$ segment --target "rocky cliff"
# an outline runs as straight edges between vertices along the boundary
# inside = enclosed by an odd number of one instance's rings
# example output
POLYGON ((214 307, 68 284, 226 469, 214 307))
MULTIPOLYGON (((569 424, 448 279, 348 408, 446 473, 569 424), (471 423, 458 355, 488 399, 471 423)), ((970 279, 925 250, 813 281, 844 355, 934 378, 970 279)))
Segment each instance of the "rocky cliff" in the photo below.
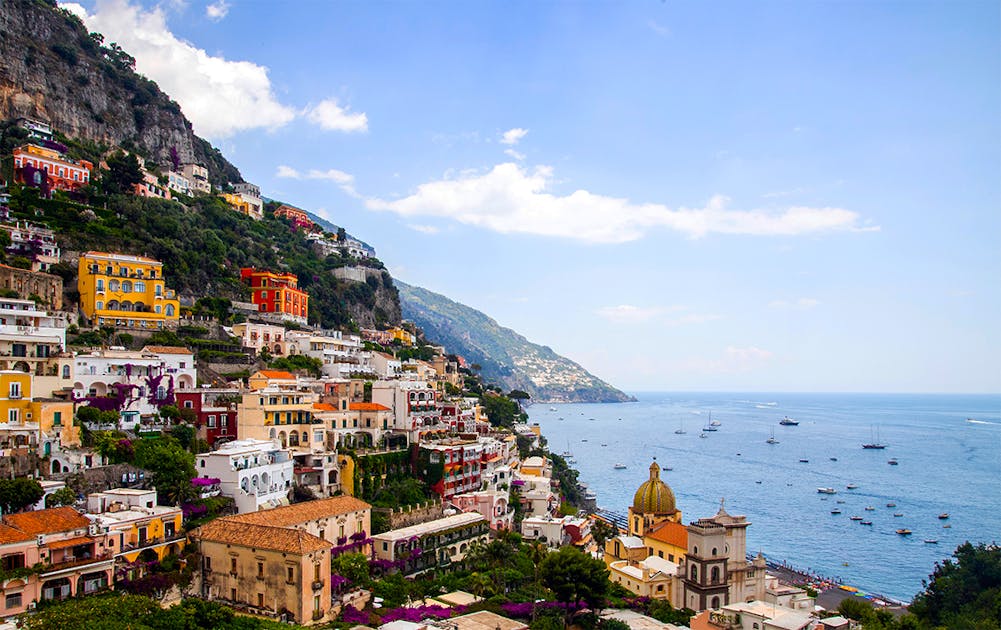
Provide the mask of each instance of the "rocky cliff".
POLYGON ((513 330, 503 327, 483 313, 433 292, 397 281, 403 316, 422 328, 428 340, 444 345, 448 351, 462 355, 468 362, 481 365, 481 373, 486 381, 499 384, 506 390, 518 389, 528 392, 535 402, 622 402, 634 399, 594 376, 573 361, 559 355, 548 347, 535 344, 513 330))
POLYGON ((101 36, 89 33, 77 17, 45 0, 1 0, 0 5, 0 118, 6 119, 24 116, 49 122, 55 129, 68 136, 91 141, 98 145, 131 148, 163 166, 170 165, 173 156, 181 162, 195 162, 208 166, 212 182, 219 186, 230 181, 242 181, 239 171, 206 141, 196 136, 177 103, 161 92, 155 83, 134 72, 134 59, 112 43, 105 45, 101 36))

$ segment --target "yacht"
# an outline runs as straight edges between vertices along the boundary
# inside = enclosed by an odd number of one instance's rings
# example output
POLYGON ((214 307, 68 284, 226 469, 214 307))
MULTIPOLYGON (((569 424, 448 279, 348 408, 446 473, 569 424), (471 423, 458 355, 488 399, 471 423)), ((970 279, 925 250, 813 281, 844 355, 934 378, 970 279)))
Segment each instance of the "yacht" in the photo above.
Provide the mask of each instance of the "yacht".
POLYGON ((894 465, 895 466, 899 464, 899 463, 896 458, 892 458, 886 462, 890 465, 894 465))
POLYGON ((612 467, 617 470, 625 469, 628 467, 624 464, 620 463, 617 463, 612 467))
POLYGON ((766 441, 766 443, 771 444, 777 444, 780 442, 779 441, 775 439, 774 433, 774 429, 773 429, 770 436, 766 441))
POLYGON ((799 421, 792 419, 786 416, 781 420, 780 420, 779 424, 785 426, 797 426, 799 423, 799 421))
POLYGON ((854 515, 850 517, 851 522, 852 521, 862 521, 863 519, 863 517, 862 516, 854 515))
POLYGON ((878 428, 877 426, 875 433, 875 439, 870 441, 870 443, 865 443, 862 445, 863 449, 872 449, 881 450, 886 448, 886 444, 881 443, 879 440, 878 428))

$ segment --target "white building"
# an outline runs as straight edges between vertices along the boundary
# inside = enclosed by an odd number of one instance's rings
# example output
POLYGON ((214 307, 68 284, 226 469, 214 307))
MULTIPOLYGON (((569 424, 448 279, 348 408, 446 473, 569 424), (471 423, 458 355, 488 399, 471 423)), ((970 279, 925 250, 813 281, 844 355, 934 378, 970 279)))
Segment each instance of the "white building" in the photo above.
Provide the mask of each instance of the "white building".
POLYGON ((196 469, 200 478, 219 478, 221 493, 234 499, 239 513, 251 512, 288 504, 287 496, 292 487, 294 463, 288 452, 280 448, 277 442, 247 439, 227 443, 216 451, 200 454, 196 457, 196 469))
POLYGON ((199 193, 210 194, 213 190, 208 178, 208 169, 204 166, 192 163, 182 164, 181 173, 189 182, 189 189, 192 193, 197 192, 199 193))
POLYGON ((25 222, 18 222, 12 225, 0 225, 0 229, 8 232, 11 242, 6 251, 12 255, 28 257, 32 262, 31 270, 47 272, 53 264, 60 262, 61 251, 55 237, 54 231, 45 227, 25 222))
POLYGON ((190 179, 181 173, 179 173, 172 171, 168 171, 167 176, 168 179, 167 188, 173 191, 187 195, 191 195, 191 183, 190 179))
POLYGON ((34 375, 33 390, 38 397, 48 397, 55 391, 73 385, 73 357, 65 352, 65 333, 67 325, 66 313, 40 310, 33 301, 13 298, 0 298, 0 370, 16 370, 34 375))
POLYGON ((395 381, 380 381, 373 383, 372 394, 372 401, 389 407, 394 412, 394 431, 408 435, 409 444, 419 443, 422 437, 432 433, 448 431, 448 426, 442 422, 439 393, 425 381, 412 380, 397 380, 395 381))
POLYGON ((182 511, 179 507, 158 505, 155 488, 147 490, 130 488, 118 488, 88 495, 86 517, 107 531, 124 533, 125 544, 117 552, 125 552, 135 549, 146 548, 156 549, 183 542, 184 534, 179 526, 182 518, 182 511))
POLYGON ((285 351, 288 356, 300 354, 322 361, 322 375, 329 378, 350 378, 353 373, 362 372, 371 373, 370 353, 363 353, 364 345, 359 336, 338 331, 325 331, 322 335, 295 331, 290 331, 286 334, 285 351))
POLYGON ((232 328, 232 334, 240 338, 243 347, 252 348, 259 352, 266 347, 272 355, 277 356, 284 354, 285 328, 278 325, 250 322, 235 324, 232 328))
POLYGON ((242 200, 248 204, 251 217, 257 220, 263 219, 263 202, 260 195, 260 189, 257 185, 246 182, 233 184, 233 188, 235 192, 242 200))
POLYGON ((197 382, 197 373, 192 352, 184 347, 148 346, 139 351, 131 351, 120 349, 97 350, 76 356, 73 389, 74 398, 81 400, 88 397, 114 397, 118 399, 121 414, 120 425, 132 428, 144 418, 151 420, 162 405, 176 405, 172 391, 194 388, 197 382))
POLYGON ((390 354, 379 352, 371 352, 371 364, 376 374, 382 379, 390 380, 400 378, 402 371, 402 362, 390 354))

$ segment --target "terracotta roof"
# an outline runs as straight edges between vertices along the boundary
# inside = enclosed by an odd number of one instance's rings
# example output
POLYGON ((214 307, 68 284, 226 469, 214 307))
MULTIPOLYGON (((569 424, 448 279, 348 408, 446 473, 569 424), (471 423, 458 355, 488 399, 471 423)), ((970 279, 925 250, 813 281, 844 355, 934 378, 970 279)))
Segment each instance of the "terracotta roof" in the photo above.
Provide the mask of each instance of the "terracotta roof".
POLYGON ((16 529, 0 523, 0 545, 29 541, 35 538, 31 535, 27 534, 16 529))
POLYGON ((354 497, 348 496, 340 496, 311 501, 260 511, 225 517, 219 520, 282 527, 289 527, 327 517, 335 516, 361 510, 370 509, 371 505, 354 497))
POLYGON ((363 402, 359 403, 349 403, 349 409, 355 411, 377 411, 390 410, 390 408, 378 403, 368 403, 363 402))
POLYGON ((32 536, 37 534, 54 533, 88 528, 90 521, 71 507, 59 507, 48 509, 7 515, 3 517, 3 523, 20 531, 32 536))
POLYGON ((670 544, 687 550, 687 530, 685 526, 680 523, 669 521, 647 535, 652 539, 670 544))
POLYGON ((146 346, 143 350, 159 354, 182 354, 189 355, 194 353, 192 351, 185 347, 159 346, 146 346))
POLYGON ((257 373, 267 378, 270 379, 280 379, 295 380, 296 376, 290 372, 277 370, 261 370, 257 373))
POLYGON ((313 409, 321 411, 336 411, 336 407, 334 405, 327 403, 313 403, 313 409))
POLYGON ((239 522, 226 518, 212 521, 196 529, 192 534, 195 539, 247 547, 273 550, 300 555, 331 548, 331 544, 327 541, 300 530, 239 522))
POLYGON ((71 547, 83 544, 91 543, 95 542, 94 539, 89 536, 81 536, 62 540, 46 543, 46 547, 50 549, 57 549, 71 547))

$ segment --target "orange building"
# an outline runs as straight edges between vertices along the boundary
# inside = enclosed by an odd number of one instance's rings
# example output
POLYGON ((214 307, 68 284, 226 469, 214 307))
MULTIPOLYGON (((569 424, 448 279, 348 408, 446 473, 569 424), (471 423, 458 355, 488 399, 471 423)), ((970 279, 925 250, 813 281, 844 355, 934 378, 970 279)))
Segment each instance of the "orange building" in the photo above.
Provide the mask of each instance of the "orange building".
POLYGON ((32 144, 27 144, 13 149, 15 181, 32 186, 42 186, 46 177, 48 189, 72 191, 90 183, 90 173, 94 165, 86 160, 76 161, 68 159, 55 150, 32 144))
POLYGON ((277 208, 274 212, 275 217, 284 217, 289 219, 293 224, 293 228, 302 228, 307 231, 311 231, 315 225, 306 212, 298 208, 285 204, 277 208))
POLYGON ((306 324, 308 313, 308 293, 298 288, 298 278, 293 274, 259 270, 252 268, 241 268, 241 279, 250 285, 252 292, 252 301, 261 313, 272 313, 280 315, 281 319, 306 324))

